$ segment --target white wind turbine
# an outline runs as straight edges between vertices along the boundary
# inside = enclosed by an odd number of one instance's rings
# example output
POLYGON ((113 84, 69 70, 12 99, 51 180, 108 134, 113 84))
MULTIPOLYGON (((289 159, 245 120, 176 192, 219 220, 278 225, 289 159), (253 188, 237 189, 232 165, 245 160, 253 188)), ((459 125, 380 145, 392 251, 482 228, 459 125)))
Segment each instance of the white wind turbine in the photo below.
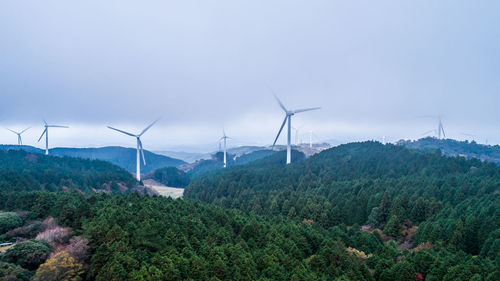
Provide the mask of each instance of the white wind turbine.
POLYGON ((296 114, 302 112, 320 109, 320 107, 309 108, 294 110, 287 110, 286 108, 279 99, 276 95, 274 95, 281 108, 284 110, 286 115, 278 133, 274 141, 273 146, 274 147, 276 142, 278 139, 283 128, 287 122, 288 120, 287 145, 287 159, 286 164, 290 164, 291 162, 291 117, 296 114))
POLYGON ((223 128, 223 136, 220 138, 219 143, 222 139, 224 143, 224 168, 228 167, 227 166, 227 162, 226 158, 227 152, 227 142, 226 144, 227 139, 230 139, 230 137, 229 137, 225 134, 225 130, 223 128))
POLYGON ((144 165, 146 165, 145 157, 144 155, 142 143, 140 139, 141 136, 156 123, 159 119, 157 119, 144 129, 141 133, 137 135, 118 129, 108 126, 107 125, 108 128, 119 132, 129 136, 135 137, 137 141, 137 148, 136 169, 136 177, 137 181, 141 181, 140 166, 140 157, 142 154, 142 157, 144 165))
POLYGON ((49 125, 44 119, 44 126, 45 128, 42 134, 38 140, 39 143, 40 141, 45 134, 45 142, 46 146, 45 153, 47 155, 49 154, 48 145, 48 128, 52 128, 50 127, 57 128, 69 128, 68 126, 54 125, 49 125))
POLYGON ((292 126, 292 128, 295 132, 295 145, 297 146, 299 145, 299 141, 300 129, 304 127, 304 124, 298 127, 296 127, 292 126))
POLYGON ((18 136, 18 145, 21 146, 22 144, 22 139, 21 135, 26 131, 31 128, 29 127, 20 132, 17 132, 13 130, 7 128, 7 130, 8 130, 12 132, 18 136))
POLYGON ((443 135, 443 138, 447 138, 446 137, 444 129, 442 122, 442 116, 440 115, 436 115, 438 116, 421 116, 419 117, 428 118, 434 118, 438 119, 438 126, 437 130, 431 130, 423 134, 424 135, 426 135, 434 131, 435 132, 438 139, 441 139, 441 135, 443 135))

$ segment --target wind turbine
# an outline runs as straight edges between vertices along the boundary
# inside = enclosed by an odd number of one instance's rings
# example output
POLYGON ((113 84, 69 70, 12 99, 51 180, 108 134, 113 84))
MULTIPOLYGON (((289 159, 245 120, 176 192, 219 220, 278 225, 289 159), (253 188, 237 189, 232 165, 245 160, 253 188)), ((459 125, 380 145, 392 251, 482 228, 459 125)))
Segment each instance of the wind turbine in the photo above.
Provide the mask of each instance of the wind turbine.
POLYGON ((18 145, 20 146, 22 145, 22 141, 21 134, 28 130, 29 129, 31 128, 29 127, 20 132, 17 132, 13 130, 7 128, 7 130, 8 130, 14 133, 18 136, 18 145))
POLYGON ((442 133, 444 138, 446 138, 446 137, 442 123, 442 119, 440 115, 438 118, 439 122, 438 127, 438 139, 441 139, 441 133, 442 133))
POLYGON ((313 132, 311 129, 309 132, 309 148, 312 149, 312 138, 313 132))
POLYGON ((463 133, 461 134, 472 138, 472 141, 475 141, 475 139, 477 136, 473 134, 463 133))
POLYGON ((320 109, 320 107, 309 108, 294 110, 287 110, 286 108, 279 99, 276 95, 274 95, 278 103, 285 113, 286 114, 284 120, 276 137, 274 141, 273 146, 274 147, 277 140, 278 139, 283 128, 287 122, 288 120, 287 149, 287 160, 286 164, 290 164, 291 162, 291 117, 296 114, 302 112, 320 109))
POLYGON ((55 128, 69 128, 68 126, 52 125, 46 124, 48 123, 44 120, 43 119, 45 129, 44 130, 42 134, 38 140, 39 143, 40 141, 45 134, 45 142, 46 146, 45 153, 47 155, 49 154, 48 145, 48 128, 52 127, 55 128))
POLYGON ((295 145, 297 146, 299 145, 299 141, 300 129, 304 127, 304 124, 298 127, 296 127, 292 126, 292 128, 295 132, 295 145))
POLYGON ((144 165, 146 165, 145 157, 144 155, 142 143, 140 139, 141 136, 156 123, 159 119, 157 119, 144 129, 141 133, 137 135, 118 129, 108 126, 107 125, 108 128, 124 134, 130 136, 135 137, 137 142, 136 166, 136 177, 137 181, 141 181, 140 166, 140 157, 142 154, 142 157, 144 165))
MULTIPOLYGON (((438 120, 438 127, 436 131, 435 131, 438 139, 441 139, 441 133, 443 136, 443 138, 447 138, 446 137, 444 129, 442 122, 442 116, 440 115, 436 115, 438 116, 421 116, 419 117, 426 118, 437 118, 438 120)), ((430 131, 427 132, 422 135, 425 135, 435 130, 430 130, 430 131)))
POLYGON ((228 167, 227 166, 226 156, 227 154, 227 139, 230 139, 230 137, 229 137, 225 134, 225 130, 223 128, 223 135, 220 139, 219 142, 219 144, 222 139, 224 143, 224 168, 228 167))

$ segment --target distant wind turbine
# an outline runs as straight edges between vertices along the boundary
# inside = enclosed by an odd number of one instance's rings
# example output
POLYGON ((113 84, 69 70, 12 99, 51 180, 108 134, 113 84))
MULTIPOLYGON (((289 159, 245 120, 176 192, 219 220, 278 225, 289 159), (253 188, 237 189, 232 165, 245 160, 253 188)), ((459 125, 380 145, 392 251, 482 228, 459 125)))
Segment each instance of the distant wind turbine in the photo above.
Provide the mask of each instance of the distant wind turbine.
POLYGON ((275 94, 274 95, 278 103, 285 113, 286 114, 284 120, 276 137, 274 141, 273 146, 274 147, 280 135, 283 128, 287 122, 288 120, 287 149, 287 159, 286 164, 290 164, 291 162, 291 117, 296 114, 302 112, 320 109, 320 107, 309 108, 294 110, 287 110, 286 108, 275 94))
POLYGON ((228 167, 227 166, 227 139, 229 139, 231 138, 227 136, 224 129, 223 130, 223 135, 220 139, 221 142, 223 139, 224 145, 224 168, 228 167))
POLYGON ((443 138, 447 138, 446 137, 444 129, 442 122, 442 116, 440 115, 436 115, 438 116, 421 116, 419 117, 426 118, 437 118, 438 120, 438 126, 437 131, 433 130, 427 132, 422 135, 425 135, 433 131, 436 132, 437 138, 440 139, 442 134, 443 138))
POLYGON ((45 134, 45 142, 46 146, 45 153, 47 155, 49 154, 48 145, 48 128, 52 127, 55 128, 69 128, 68 126, 54 125, 50 125, 44 120, 43 119, 45 129, 44 130, 42 134, 38 140, 39 143, 40 141, 45 134))
POLYGON ((472 138, 472 141, 474 141, 477 136, 473 134, 463 133, 461 134, 472 138))
POLYGON ((446 138, 445 132, 442 124, 442 119, 440 115, 438 118, 439 121, 438 126, 438 139, 441 139, 441 133, 442 133, 444 138, 446 138))
POLYGON ((137 145, 136 164, 136 177, 137 181, 141 181, 140 164, 140 159, 142 154, 142 159, 145 166, 146 162, 143 150, 142 141, 141 143, 140 137, 156 123, 159 119, 157 119, 144 129, 141 133, 137 135, 118 129, 108 126, 107 125, 108 128, 124 134, 130 136, 135 137, 137 141, 137 145))
POLYGON ((8 128, 6 129, 12 132, 18 136, 18 145, 21 146, 22 144, 22 139, 21 134, 22 134, 29 129, 31 128, 29 127, 20 132, 17 132, 8 128))
POLYGON ((296 127, 292 126, 292 128, 295 132, 295 145, 298 146, 299 144, 300 129, 304 127, 304 124, 298 127, 296 127))

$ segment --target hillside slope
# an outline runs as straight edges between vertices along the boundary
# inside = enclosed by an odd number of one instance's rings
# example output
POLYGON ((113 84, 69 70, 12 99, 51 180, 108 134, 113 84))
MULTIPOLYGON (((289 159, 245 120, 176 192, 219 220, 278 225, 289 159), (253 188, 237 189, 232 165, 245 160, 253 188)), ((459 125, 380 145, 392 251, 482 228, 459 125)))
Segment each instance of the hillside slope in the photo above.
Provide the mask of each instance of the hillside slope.
MULTIPOLYGON (((132 173, 136 173, 136 149, 132 148, 127 148, 115 146, 109 146, 111 147, 91 148, 56 148, 50 149, 50 155, 55 156, 62 156, 75 157, 94 160, 101 160, 110 162, 118 166, 123 168, 132 173)), ((166 167, 176 167, 186 163, 181 160, 157 154, 144 150, 147 165, 144 165, 141 161, 141 173, 148 173, 156 169, 166 167)), ((29 146, 4 145, 0 145, 0 150, 20 149, 33 153, 44 153, 44 150, 29 146)))
POLYGON ((424 224, 426 231, 416 232, 416 242, 433 241, 442 241, 471 254, 479 254, 489 237, 500 229, 500 167, 474 159, 444 157, 438 152, 427 153, 398 146, 370 142, 341 145, 285 167, 280 165, 250 165, 209 174, 193 181, 185 191, 184 196, 218 204, 230 208, 238 208, 247 212, 280 215, 299 220, 307 219, 326 227, 342 224, 370 224, 373 228, 382 227, 386 234, 395 237, 405 236, 400 232, 406 224, 415 225, 424 224), (453 239, 456 228, 468 235, 478 237, 468 245, 453 239))
POLYGON ((137 184, 132 175, 123 169, 105 161, 81 159, 77 158, 48 156, 17 150, 4 151, 0 150, 0 190, 5 191, 30 191, 34 190, 55 191, 64 191, 75 190, 83 192, 95 192, 99 191, 112 192, 122 192, 134 190, 137 184))
POLYGON ((440 150, 444 155, 451 156, 462 156, 469 159, 474 158, 480 159, 482 161, 488 161, 500 165, 500 146, 496 145, 492 146, 488 145, 479 144, 473 141, 472 142, 464 141, 459 141, 451 139, 440 139, 429 137, 413 141, 399 141, 398 144, 409 148, 423 150, 440 150))

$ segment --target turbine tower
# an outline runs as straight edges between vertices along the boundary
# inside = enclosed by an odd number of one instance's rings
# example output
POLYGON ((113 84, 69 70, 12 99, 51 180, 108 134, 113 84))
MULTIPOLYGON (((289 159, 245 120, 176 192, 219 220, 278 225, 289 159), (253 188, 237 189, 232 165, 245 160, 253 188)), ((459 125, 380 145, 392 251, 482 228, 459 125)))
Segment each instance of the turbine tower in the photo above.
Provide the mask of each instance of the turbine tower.
POLYGON ((320 107, 309 108, 294 110, 287 110, 286 108, 279 99, 276 95, 274 95, 278 103, 285 113, 285 117, 283 122, 277 135, 274 141, 273 146, 274 147, 276 142, 280 135, 283 128, 288 121, 287 148, 287 159, 286 164, 290 164, 291 162, 291 117, 296 114, 302 112, 320 109, 320 107))
POLYGON ((313 132, 311 129, 309 132, 309 148, 312 149, 312 138, 313 132))
POLYGON ((118 129, 108 126, 107 125, 108 128, 124 134, 130 136, 135 137, 137 142, 136 166, 136 177, 137 181, 141 181, 140 166, 140 157, 142 154, 142 159, 145 166, 146 164, 145 157, 144 155, 142 143, 140 139, 140 137, 156 123, 159 119, 157 119, 144 129, 141 133, 137 135, 118 129))
POLYGON ((438 139, 441 139, 441 133, 442 133, 444 138, 446 138, 446 137, 442 123, 442 119, 440 115, 438 118, 439 122, 438 129, 438 139))
POLYGON ((7 128, 8 130, 12 132, 18 136, 18 145, 21 146, 22 144, 22 139, 21 134, 28 130, 29 129, 31 128, 29 127, 20 132, 17 132, 7 128))
POLYGON ((425 118, 436 118, 438 121, 438 126, 437 130, 431 130, 421 135, 426 135, 434 131, 438 139, 441 139, 441 135, 444 137, 442 138, 446 138, 445 132, 444 129, 442 122, 442 115, 432 115, 428 116, 420 116, 418 117, 425 118))
POLYGON ((45 128, 42 134, 38 140, 39 143, 40 141, 45 134, 45 142, 46 146, 45 153, 47 155, 49 154, 48 145, 48 128, 52 127, 55 128, 69 128, 68 126, 54 125, 49 125, 44 119, 44 126, 45 128))
POLYGON ((229 137, 225 134, 225 130, 223 128, 223 135, 220 139, 219 142, 219 144, 222 139, 224 143, 224 168, 228 167, 227 166, 227 139, 230 139, 230 137, 229 137))

